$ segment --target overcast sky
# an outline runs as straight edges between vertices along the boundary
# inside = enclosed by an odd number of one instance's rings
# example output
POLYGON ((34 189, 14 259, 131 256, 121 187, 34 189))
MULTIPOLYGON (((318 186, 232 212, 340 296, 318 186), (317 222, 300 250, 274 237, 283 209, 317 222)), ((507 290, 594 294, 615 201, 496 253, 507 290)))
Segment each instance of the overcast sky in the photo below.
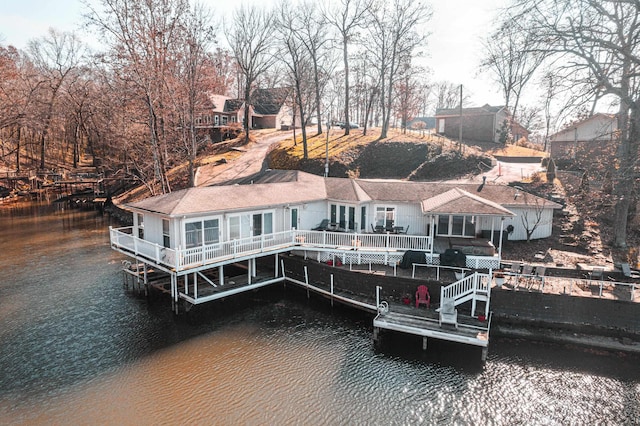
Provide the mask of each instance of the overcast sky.
MULTIPOLYGON (((456 84, 462 84, 466 93, 470 95, 473 106, 479 106, 484 104, 499 105, 503 104, 503 99, 497 86, 485 75, 478 75, 478 64, 482 54, 481 37, 490 31, 499 7, 505 4, 507 0, 432 0, 434 15, 427 25, 430 35, 425 51, 428 56, 422 61, 432 69, 432 81, 446 80, 456 84)), ((79 31, 83 6, 80 0, 0 0, 0 43, 24 49, 30 39, 44 36, 50 26, 61 31, 77 31, 81 38, 90 37, 79 31)), ((199 0, 217 13, 228 14, 237 2, 226 0, 199 0)), ((270 0, 253 0, 262 4, 270 0)))

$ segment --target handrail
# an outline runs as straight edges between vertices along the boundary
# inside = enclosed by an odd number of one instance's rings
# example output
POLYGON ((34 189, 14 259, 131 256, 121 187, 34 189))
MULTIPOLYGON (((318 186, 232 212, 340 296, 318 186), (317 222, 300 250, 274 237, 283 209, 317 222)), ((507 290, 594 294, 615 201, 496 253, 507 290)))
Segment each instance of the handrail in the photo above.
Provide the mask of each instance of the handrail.
POLYGON ((148 241, 135 236, 134 227, 110 228, 110 239, 112 247, 146 257, 157 264, 172 268, 178 271, 230 259, 238 258, 255 253, 262 253, 298 247, 304 247, 308 249, 327 249, 368 251, 385 250, 430 250, 431 239, 427 236, 418 236, 397 234, 369 234, 295 230, 286 231, 189 248, 170 249, 148 241))
POLYGON ((476 272, 475 273, 450 284, 450 285, 441 288, 441 303, 445 300, 452 300, 455 306, 461 303, 461 299, 471 294, 476 294, 479 292, 490 292, 490 274, 483 274, 476 272))

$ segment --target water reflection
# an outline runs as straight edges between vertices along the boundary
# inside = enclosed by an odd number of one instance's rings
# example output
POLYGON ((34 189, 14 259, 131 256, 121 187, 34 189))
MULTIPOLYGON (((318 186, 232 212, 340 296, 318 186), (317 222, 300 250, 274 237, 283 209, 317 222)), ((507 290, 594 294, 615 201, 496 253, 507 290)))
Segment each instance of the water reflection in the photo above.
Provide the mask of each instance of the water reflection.
POLYGON ((119 269, 121 257, 108 247, 108 220, 89 213, 42 206, 36 215, 31 208, 0 214, 0 363, 0 424, 105 424, 203 423, 208 424, 579 424, 634 424, 640 416, 639 357, 517 340, 492 340, 487 363, 480 363, 480 350, 431 340, 427 352, 421 351, 421 340, 391 334, 386 336, 379 351, 372 344, 371 317, 337 306, 332 310, 324 300, 307 300, 304 294, 292 288, 275 287, 195 308, 187 315, 175 319, 164 298, 139 299, 123 293, 119 269))

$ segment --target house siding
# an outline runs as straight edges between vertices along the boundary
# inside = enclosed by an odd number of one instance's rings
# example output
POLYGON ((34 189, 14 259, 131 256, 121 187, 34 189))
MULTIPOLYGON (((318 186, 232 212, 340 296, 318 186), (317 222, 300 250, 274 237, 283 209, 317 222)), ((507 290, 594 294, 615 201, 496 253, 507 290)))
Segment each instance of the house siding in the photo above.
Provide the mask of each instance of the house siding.
MULTIPOLYGON (((474 116, 463 116, 462 121, 462 133, 463 139, 469 139, 481 141, 496 141, 496 138, 494 130, 494 115, 476 115, 474 116)), ((456 140, 459 136, 460 117, 447 117, 445 120, 444 132, 445 136, 456 140)))
MULTIPOLYGON (((527 239, 525 225, 524 227, 523 221, 526 212, 530 218, 529 222, 535 221, 536 212, 534 208, 528 209, 510 207, 508 208, 517 215, 515 217, 506 219, 504 223, 504 230, 511 224, 514 228, 512 233, 508 234, 507 239, 514 241, 522 241, 527 239)), ((531 237, 531 239, 539 239, 549 237, 552 233, 553 209, 546 208, 541 211, 541 220, 531 237)))
POLYGON ((550 137, 550 153, 553 158, 560 159, 573 159, 581 163, 590 163, 596 158, 614 155, 617 148, 617 119, 611 116, 602 114, 598 114, 569 128, 555 134, 550 137))

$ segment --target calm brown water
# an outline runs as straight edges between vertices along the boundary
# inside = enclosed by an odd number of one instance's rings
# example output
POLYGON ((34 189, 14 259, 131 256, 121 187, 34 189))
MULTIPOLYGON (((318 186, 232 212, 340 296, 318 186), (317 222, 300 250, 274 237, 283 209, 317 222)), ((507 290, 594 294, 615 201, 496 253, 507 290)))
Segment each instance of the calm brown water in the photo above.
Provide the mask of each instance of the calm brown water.
POLYGON ((123 257, 108 248, 108 219, 94 214, 45 206, 30 206, 0 211, 0 424, 189 424, 330 425, 452 424, 495 425, 640 424, 640 357, 515 340, 492 339, 488 362, 481 364, 478 350, 431 341, 428 352, 421 352, 421 341, 394 336, 388 337, 381 351, 374 350, 371 339, 371 318, 342 308, 331 309, 325 301, 310 301, 290 287, 280 287, 224 300, 176 319, 163 298, 146 301, 124 293, 119 268, 123 257))

